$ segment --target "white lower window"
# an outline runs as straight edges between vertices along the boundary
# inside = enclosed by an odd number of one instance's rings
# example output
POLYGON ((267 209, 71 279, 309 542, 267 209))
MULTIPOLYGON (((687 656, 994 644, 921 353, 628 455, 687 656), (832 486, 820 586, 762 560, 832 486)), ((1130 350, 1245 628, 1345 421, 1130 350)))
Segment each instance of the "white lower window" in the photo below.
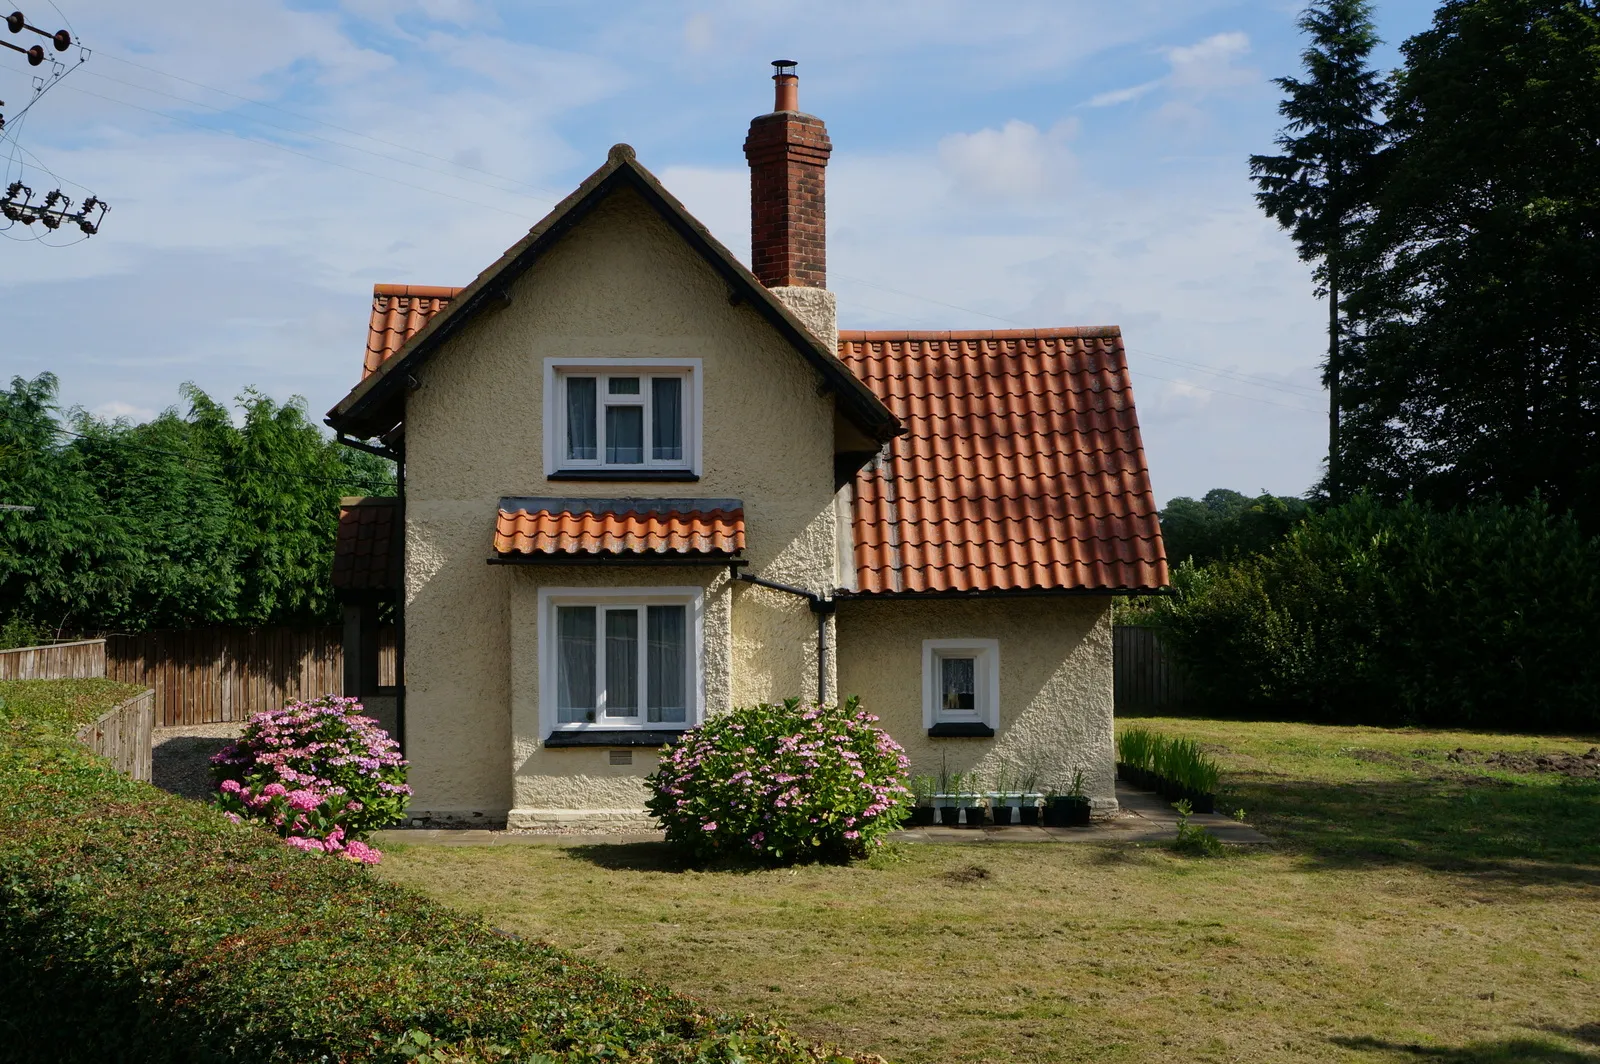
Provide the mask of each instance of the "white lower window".
POLYGON ((982 724, 994 729, 998 727, 999 677, 999 652, 997 640, 926 640, 923 645, 923 695, 925 728, 941 724, 982 724))
POLYGON ((543 592, 541 652, 547 722, 556 729, 612 728, 681 729, 698 722, 700 698, 699 659, 699 589, 622 589, 583 593, 561 593, 553 589, 543 592))

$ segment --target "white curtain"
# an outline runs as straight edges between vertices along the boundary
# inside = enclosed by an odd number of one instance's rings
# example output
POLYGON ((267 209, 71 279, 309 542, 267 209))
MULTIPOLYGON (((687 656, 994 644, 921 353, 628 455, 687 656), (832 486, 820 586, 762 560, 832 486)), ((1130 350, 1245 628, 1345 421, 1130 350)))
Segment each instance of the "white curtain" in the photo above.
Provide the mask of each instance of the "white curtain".
POLYGON ((647 653, 648 721, 654 723, 682 723, 687 721, 688 664, 687 645, 687 607, 678 606, 651 606, 647 608, 648 647, 647 653))
POLYGON ((682 426, 682 379, 675 377, 661 377, 652 380, 653 419, 652 424, 652 453, 655 460, 677 461, 683 459, 682 426))
POLYGON ((639 657, 638 637, 639 616, 637 609, 606 610, 606 666, 605 670, 606 716, 611 717, 636 718, 638 714, 638 687, 637 676, 639 657))
POLYGON ((564 607, 557 607, 557 693, 558 719, 560 723, 593 722, 595 718, 596 612, 594 607, 564 607))
POLYGON ((606 463, 611 464, 641 464, 644 460, 643 419, 644 409, 642 405, 607 405, 606 410, 606 463))
POLYGON ((596 428, 597 384, 595 377, 571 377, 566 379, 567 419, 567 455, 570 460, 594 460, 597 456, 596 428))

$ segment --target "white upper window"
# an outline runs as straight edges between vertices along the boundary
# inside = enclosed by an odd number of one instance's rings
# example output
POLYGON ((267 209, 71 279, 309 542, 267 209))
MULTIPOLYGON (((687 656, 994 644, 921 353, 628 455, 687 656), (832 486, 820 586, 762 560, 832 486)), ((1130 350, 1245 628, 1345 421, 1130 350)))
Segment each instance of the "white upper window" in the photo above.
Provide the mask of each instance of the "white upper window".
POLYGON ((541 589, 540 634, 542 716, 547 728, 562 730, 609 729, 674 730, 689 728, 700 721, 703 687, 700 674, 701 635, 700 614, 701 590, 696 588, 561 589, 541 589))
POLYGON ((698 359, 691 363, 654 359, 611 359, 600 362, 554 359, 547 361, 544 421, 546 475, 590 471, 620 472, 637 471, 697 473, 700 436, 698 359))
POLYGON ((926 640, 923 645, 923 682, 924 726, 930 728, 939 724, 979 724, 998 729, 999 675, 999 653, 998 640, 974 640, 926 640))

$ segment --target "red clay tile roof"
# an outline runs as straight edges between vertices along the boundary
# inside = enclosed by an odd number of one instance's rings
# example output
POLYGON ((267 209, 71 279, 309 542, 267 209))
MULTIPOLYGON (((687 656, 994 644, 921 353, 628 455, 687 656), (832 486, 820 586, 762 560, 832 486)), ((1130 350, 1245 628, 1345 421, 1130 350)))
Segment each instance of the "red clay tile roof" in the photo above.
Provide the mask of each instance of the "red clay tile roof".
POLYGON ((401 533, 399 499, 384 497, 349 497, 341 500, 341 505, 332 572, 332 585, 340 591, 393 590, 400 586, 401 533))
POLYGON ((450 287, 379 284, 374 286, 373 303, 362 378, 369 376, 390 357, 436 313, 443 309, 463 289, 450 287))
POLYGON ((1135 411, 1120 330, 1113 328, 955 332, 840 332, 840 357, 910 429, 854 479, 853 529, 859 593, 1154 589, 1168 584, 1167 566, 1135 411))
POLYGON ((500 502, 493 548, 499 555, 664 555, 730 557, 745 549, 745 526, 742 502, 737 499, 632 499, 503 498, 500 502))

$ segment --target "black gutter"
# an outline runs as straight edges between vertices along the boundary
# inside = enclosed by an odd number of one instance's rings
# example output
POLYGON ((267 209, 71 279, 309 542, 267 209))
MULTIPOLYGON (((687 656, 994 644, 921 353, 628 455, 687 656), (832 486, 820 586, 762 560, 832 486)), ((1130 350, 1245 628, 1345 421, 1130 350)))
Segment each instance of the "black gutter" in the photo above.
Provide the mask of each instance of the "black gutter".
POLYGON ((826 617, 835 612, 835 602, 809 590, 740 572, 730 565, 730 577, 762 587, 807 599, 811 611, 816 614, 818 619, 817 640, 818 673, 817 680, 817 705, 824 704, 826 692, 826 617))
POLYGON ((399 464, 403 459, 402 453, 392 448, 381 445, 374 445, 347 435, 341 431, 336 431, 336 442, 345 446, 394 461, 399 464))
POLYGON ((491 556, 485 560, 490 565, 579 566, 727 566, 731 569, 748 565, 747 561, 723 555, 710 556, 585 554, 533 555, 512 554, 491 556))
POLYGON ((921 599, 976 599, 1042 597, 1103 597, 1126 596, 1130 597, 1167 596, 1174 594, 1172 587, 1156 588, 1037 588, 915 591, 852 591, 842 590, 836 593, 835 601, 857 601, 921 599))

